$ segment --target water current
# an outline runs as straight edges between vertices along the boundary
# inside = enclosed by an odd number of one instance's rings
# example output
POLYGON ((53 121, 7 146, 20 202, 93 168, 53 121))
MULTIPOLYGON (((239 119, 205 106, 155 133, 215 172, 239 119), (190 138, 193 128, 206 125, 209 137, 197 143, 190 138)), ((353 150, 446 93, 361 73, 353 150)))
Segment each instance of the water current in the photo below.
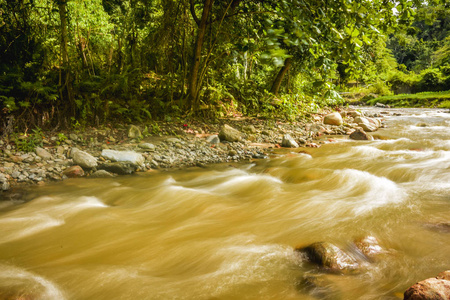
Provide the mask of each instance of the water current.
POLYGON ((385 117, 388 128, 377 131, 375 141, 352 141, 342 137, 317 149, 280 149, 268 159, 250 163, 228 164, 179 171, 157 172, 106 179, 72 179, 31 189, 26 201, 0 201, 0 296, 15 293, 28 295, 26 299, 321 299, 399 299, 410 285, 450 268, 450 114, 436 110, 411 109, 385 117), (325 292, 318 294, 300 284, 306 274, 321 274, 292 250, 319 241, 331 242, 345 250, 357 237, 375 236, 388 253, 355 275, 322 274, 326 281, 325 292))

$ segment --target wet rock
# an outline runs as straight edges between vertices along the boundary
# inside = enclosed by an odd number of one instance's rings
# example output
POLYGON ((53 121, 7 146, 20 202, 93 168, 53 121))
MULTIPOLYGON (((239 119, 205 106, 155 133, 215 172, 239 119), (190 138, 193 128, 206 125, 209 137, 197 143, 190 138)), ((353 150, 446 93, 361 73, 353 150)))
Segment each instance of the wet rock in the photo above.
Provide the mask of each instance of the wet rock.
POLYGON ((211 135, 206 138, 206 141, 211 144, 216 145, 220 143, 220 139, 218 135, 211 135))
POLYGON ((76 165, 68 168, 63 171, 63 175, 64 175, 70 178, 82 177, 85 175, 84 171, 81 166, 76 165))
POLYGON ((364 131, 369 132, 373 132, 375 131, 380 127, 376 125, 376 121, 370 120, 368 119, 370 118, 361 117, 357 117, 356 116, 355 121, 358 125, 358 126, 362 127, 364 131))
POLYGON ((105 163, 97 167, 101 170, 103 170, 120 175, 127 175, 132 174, 136 171, 137 167, 136 165, 129 162, 114 162, 110 163, 105 163))
POLYGON ((339 126, 343 124, 343 120, 341 115, 339 112, 335 112, 330 114, 329 114, 324 117, 323 123, 329 125, 335 125, 339 126))
POLYGON ((242 139, 242 135, 241 132, 234 128, 226 124, 222 126, 220 130, 219 135, 220 140, 224 140, 230 142, 237 142, 241 140, 242 139))
POLYGON ((364 116, 363 115, 361 112, 357 111, 349 111, 348 110, 347 115, 353 118, 360 117, 364 116))
POLYGON ((297 142, 288 134, 287 134, 283 136, 282 145, 282 147, 294 148, 298 148, 299 146, 297 142))
POLYGON ((104 149, 101 154, 101 156, 112 161, 117 162, 128 162, 134 165, 139 166, 143 165, 145 161, 145 158, 140 154, 133 151, 120 151, 114 150, 104 149))
POLYGON ((450 233, 450 222, 443 221, 441 222, 432 222, 424 223, 423 226, 427 229, 437 232, 444 233, 450 233))
POLYGON ((415 284, 406 290, 404 294, 404 300, 450 300, 450 270, 446 271, 441 273, 435 278, 429 278, 425 280, 419 282, 415 284))
POLYGON ((133 125, 129 125, 127 128, 127 136, 131 139, 141 139, 143 137, 140 130, 137 126, 133 125))
POLYGON ((246 125, 248 126, 244 126, 243 129, 244 131, 248 133, 253 134, 257 133, 257 132, 256 128, 252 125, 246 125))
POLYGON ((374 260, 380 255, 386 252, 380 245, 378 240, 375 237, 371 236, 367 236, 362 238, 355 241, 354 244, 359 251, 368 259, 370 260, 374 260))
POLYGON ((90 177, 91 178, 110 178, 115 176, 109 172, 105 170, 97 170, 97 171, 93 173, 90 177))
POLYGON ((90 169, 96 167, 97 165, 97 159, 88 153, 80 150, 78 150, 73 154, 73 158, 74 164, 81 166, 82 168, 86 168, 90 169))
POLYGON ((310 295, 314 297, 319 299, 334 300, 339 299, 339 290, 334 286, 333 282, 329 279, 323 274, 306 274, 300 280, 297 285, 298 289, 305 291, 310 295))
POLYGON ((138 147, 144 150, 149 151, 155 151, 156 149, 155 145, 150 143, 142 143, 138 145, 138 147))
POLYGON ((333 244, 325 242, 318 242, 302 248, 298 248, 294 251, 305 254, 308 260, 313 263, 329 271, 339 273, 350 273, 354 272, 358 270, 359 266, 355 259, 339 248, 333 244))
POLYGON ((419 123, 415 125, 418 127, 428 127, 428 124, 424 123, 419 123))
POLYGON ((46 150, 42 148, 38 147, 36 147, 35 152, 37 155, 43 159, 51 159, 52 157, 52 155, 46 150))
POLYGON ((373 140, 373 138, 369 135, 362 129, 357 129, 349 135, 350 139, 357 140, 373 140))

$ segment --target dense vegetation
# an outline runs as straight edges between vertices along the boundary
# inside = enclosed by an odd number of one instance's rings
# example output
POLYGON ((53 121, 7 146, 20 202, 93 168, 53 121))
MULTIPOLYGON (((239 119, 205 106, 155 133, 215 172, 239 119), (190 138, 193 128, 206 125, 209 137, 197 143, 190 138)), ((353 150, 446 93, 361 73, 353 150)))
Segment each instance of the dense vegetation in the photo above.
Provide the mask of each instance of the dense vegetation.
POLYGON ((39 128, 55 128, 102 124, 113 121, 138 122, 159 119, 168 121, 188 117, 218 117, 236 114, 276 116, 291 119, 301 112, 316 109, 322 105, 338 105, 342 100, 337 91, 353 80, 364 83, 380 95, 396 89, 408 88, 414 91, 449 89, 450 22, 449 7, 439 1, 385 0, 313 0, 29 0, 0 0, 0 98, 1 134, 6 135, 15 131, 39 128))

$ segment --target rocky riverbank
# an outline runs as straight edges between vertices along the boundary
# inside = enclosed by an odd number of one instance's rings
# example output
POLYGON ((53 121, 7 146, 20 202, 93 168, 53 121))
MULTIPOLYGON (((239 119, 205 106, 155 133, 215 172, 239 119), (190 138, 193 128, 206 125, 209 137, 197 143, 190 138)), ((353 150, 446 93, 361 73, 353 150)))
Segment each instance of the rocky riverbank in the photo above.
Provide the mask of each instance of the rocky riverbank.
POLYGON ((349 135, 352 139, 365 140, 372 138, 366 132, 374 131, 383 126, 383 116, 390 112, 367 116, 363 110, 348 109, 338 112, 327 112, 313 115, 310 121, 303 121, 284 123, 272 120, 262 120, 251 118, 226 119, 214 124, 194 123, 188 124, 161 122, 152 124, 149 128, 132 125, 89 129, 67 133, 46 133, 42 141, 42 147, 38 147, 32 152, 24 152, 14 141, 0 140, 0 190, 7 191, 20 186, 33 184, 42 185, 49 181, 57 181, 72 177, 105 177, 151 171, 157 169, 170 169, 196 166, 201 167, 215 163, 246 161, 265 158, 273 149, 283 147, 318 147, 327 140, 323 138, 329 135, 349 135))

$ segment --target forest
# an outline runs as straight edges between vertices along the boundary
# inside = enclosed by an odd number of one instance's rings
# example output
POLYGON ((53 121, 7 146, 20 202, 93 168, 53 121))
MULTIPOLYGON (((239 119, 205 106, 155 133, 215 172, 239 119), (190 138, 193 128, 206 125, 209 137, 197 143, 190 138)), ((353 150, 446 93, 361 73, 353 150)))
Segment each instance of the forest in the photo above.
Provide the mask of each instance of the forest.
POLYGON ((83 0, 0 0, 0 136, 36 128, 69 128, 115 123, 144 123, 153 120, 173 121, 189 118, 217 119, 222 117, 242 115, 291 120, 324 106, 335 106, 343 103, 342 93, 357 93, 363 96, 450 90, 450 5, 447 1, 385 0, 83 0))

